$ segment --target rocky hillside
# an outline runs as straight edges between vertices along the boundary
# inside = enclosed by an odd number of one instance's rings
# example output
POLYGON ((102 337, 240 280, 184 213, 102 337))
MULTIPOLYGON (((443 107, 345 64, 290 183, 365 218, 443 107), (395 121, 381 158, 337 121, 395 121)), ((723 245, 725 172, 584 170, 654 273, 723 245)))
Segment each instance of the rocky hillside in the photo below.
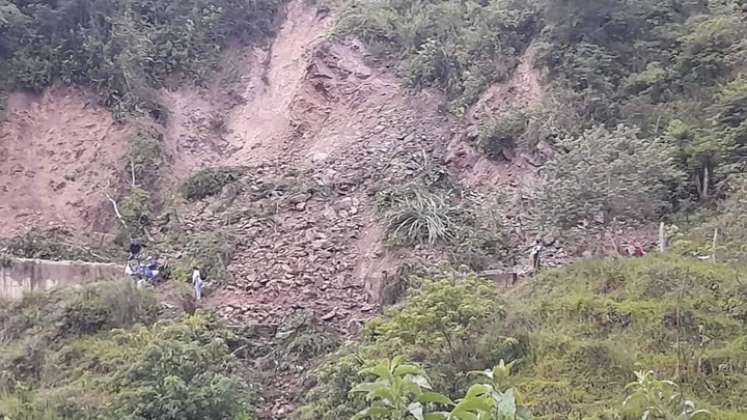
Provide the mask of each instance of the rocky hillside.
MULTIPOLYGON (((366 379, 355 371, 398 353, 424 365, 439 364, 437 382, 458 399, 467 385, 466 372, 499 362, 498 357, 563 360, 535 322, 551 302, 534 303, 530 291, 558 293, 559 276, 547 274, 538 287, 525 285, 536 275, 529 249, 541 244, 542 269, 566 265, 580 258, 629 256, 634 246, 654 252, 659 222, 666 222, 665 237, 681 255, 728 256, 723 272, 741 261, 733 214, 739 212, 739 178, 744 171, 746 115, 744 4, 738 1, 696 3, 629 1, 600 3, 529 1, 352 1, 334 4, 296 0, 120 2, 0 0, 0 93, 4 102, 0 124, 0 237, 3 251, 20 256, 60 259, 121 260, 129 239, 144 239, 148 251, 170 262, 171 282, 156 289, 162 317, 182 317, 169 327, 161 327, 149 313, 141 334, 153 345, 190 346, 224 338, 219 357, 230 366, 231 394, 259 386, 256 401, 200 414, 201 418, 244 418, 256 408, 259 418, 336 418, 366 407, 364 399, 348 396, 354 384, 366 379), (489 282, 509 286, 521 284, 516 308, 531 307, 508 327, 475 331, 505 318, 489 282), (199 265, 211 285, 199 308, 222 319, 186 316, 197 308, 183 288, 194 265, 199 265), (361 344, 345 345, 321 371, 314 370, 341 341, 359 339, 361 344), (387 305, 400 302, 409 290, 409 300, 394 314, 379 320, 387 305), (443 310, 459 319, 442 325, 429 317, 443 310), (194 339, 169 337, 171 330, 200 331, 194 339), (467 279, 463 283, 430 285, 430 278, 467 279), (465 345, 462 359, 451 343, 452 333, 465 345), (515 335, 520 349, 503 345, 515 335), (357 359, 345 352, 364 349, 357 359), (687 236, 672 224, 686 226, 687 236)), ((529 407, 551 419, 554 408, 566 415, 607 415, 633 363, 625 358, 600 406, 588 403, 594 391, 586 388, 581 402, 559 391, 570 380, 563 369, 526 362, 519 382, 531 385, 529 407)), ((2 389, 17 408, 30 388, 29 405, 65 384, 44 382, 19 370, 2 389)), ((53 345, 54 358, 75 341, 99 332, 105 351, 117 335, 98 325, 53 345)), ((140 403, 118 393, 111 387, 112 416, 140 403)), ((630 290, 621 287, 586 299, 617 299, 625 307, 630 290)), ((730 414, 739 408, 730 398, 709 398, 730 414)), ((731 346, 740 344, 736 327, 720 337, 731 346)), ((569 337, 585 334, 581 326, 562 324, 569 337)), ((174 375, 187 383, 196 382, 188 368, 174 375)), ((572 351, 586 351, 587 345, 568 338, 572 351)), ((671 365, 658 360, 650 367, 669 372, 671 365)), ((32 372, 36 376, 52 367, 38 362, 32 372)), ((36 311, 34 302, 25 301, 17 311, 36 311)), ((26 349, 17 336, 2 344, 26 349)), ((94 308, 104 323, 115 314, 94 308)), ((604 265, 604 277, 615 278, 613 266, 604 265)), ((137 328, 135 319, 111 327, 137 328)), ((576 313, 553 305, 551 314, 576 313)), ((136 418, 159 418, 155 409, 136 418)), ((738 283, 728 285, 735 296, 742 292, 738 283)), ((589 284, 586 271, 573 281, 589 284)), ((594 342, 590 351, 611 346, 594 342)), ((153 385, 167 395, 173 388, 153 385)), ((599 371, 592 379, 607 380, 599 371)))

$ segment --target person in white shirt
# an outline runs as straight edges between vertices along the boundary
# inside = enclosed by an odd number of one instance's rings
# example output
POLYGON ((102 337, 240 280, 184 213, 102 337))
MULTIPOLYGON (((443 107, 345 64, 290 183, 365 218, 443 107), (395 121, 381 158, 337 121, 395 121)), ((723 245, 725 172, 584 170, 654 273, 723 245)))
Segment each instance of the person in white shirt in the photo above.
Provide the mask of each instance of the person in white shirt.
POLYGON ((539 271, 541 262, 541 253, 543 249, 542 242, 540 239, 537 239, 534 246, 531 249, 530 254, 532 261, 532 268, 535 273, 539 271))
POLYGON ((195 293, 195 297, 198 302, 202 299, 204 284, 199 268, 195 266, 193 269, 192 279, 192 283, 195 293))

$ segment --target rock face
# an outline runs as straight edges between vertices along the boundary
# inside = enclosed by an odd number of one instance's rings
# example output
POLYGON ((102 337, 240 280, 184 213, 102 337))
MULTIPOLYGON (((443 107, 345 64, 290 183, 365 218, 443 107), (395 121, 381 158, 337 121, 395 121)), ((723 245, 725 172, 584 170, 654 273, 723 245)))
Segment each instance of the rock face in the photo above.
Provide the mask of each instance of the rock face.
POLYGON ((54 288, 65 288, 76 287, 91 283, 125 277, 123 266, 117 264, 91 263, 75 261, 56 261, 3 257, 0 263, 0 299, 20 299, 24 293, 44 291, 54 288))

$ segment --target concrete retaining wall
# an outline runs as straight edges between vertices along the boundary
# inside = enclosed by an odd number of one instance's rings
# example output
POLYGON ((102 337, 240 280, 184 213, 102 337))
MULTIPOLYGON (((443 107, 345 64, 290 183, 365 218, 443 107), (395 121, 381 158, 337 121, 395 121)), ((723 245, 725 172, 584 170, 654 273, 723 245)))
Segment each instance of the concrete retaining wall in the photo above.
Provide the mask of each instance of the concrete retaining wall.
POLYGON ((18 299, 28 292, 49 290, 56 287, 74 287, 94 282, 107 280, 124 276, 124 265, 101 263, 93 263, 74 261, 56 261, 33 259, 26 259, 10 257, 1 257, 0 262, 0 299, 18 299))

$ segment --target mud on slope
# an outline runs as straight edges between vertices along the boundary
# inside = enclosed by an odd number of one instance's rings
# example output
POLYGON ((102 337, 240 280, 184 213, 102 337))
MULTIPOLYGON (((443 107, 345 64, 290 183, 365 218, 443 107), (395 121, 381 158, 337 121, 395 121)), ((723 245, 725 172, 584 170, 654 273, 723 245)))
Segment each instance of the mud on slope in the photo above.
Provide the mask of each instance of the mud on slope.
POLYGON ((111 209, 103 194, 109 178, 124 168, 122 161, 127 149, 128 129, 115 124, 109 112, 98 105, 96 98, 69 88, 54 88, 41 95, 18 93, 10 95, 4 120, 0 123, 0 222, 0 239, 24 233, 31 227, 63 227, 74 232, 107 231, 112 224, 111 209))

